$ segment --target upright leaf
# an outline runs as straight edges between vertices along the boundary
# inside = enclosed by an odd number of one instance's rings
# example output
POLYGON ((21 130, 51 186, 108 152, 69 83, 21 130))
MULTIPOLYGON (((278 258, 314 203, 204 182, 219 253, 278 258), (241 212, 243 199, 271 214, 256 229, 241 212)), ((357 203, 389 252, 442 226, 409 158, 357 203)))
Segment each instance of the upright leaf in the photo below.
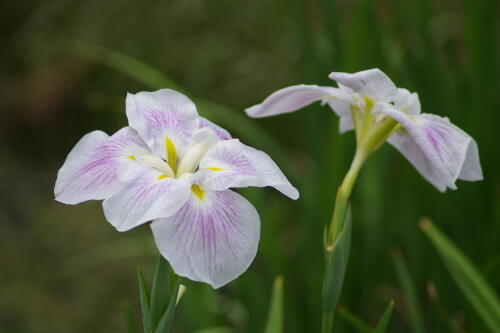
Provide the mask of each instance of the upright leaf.
POLYGON ((429 219, 423 219, 420 224, 421 228, 437 250, 454 280, 491 332, 498 332, 500 328, 500 302, 494 290, 466 256, 436 227, 432 223, 429 219))
POLYGON ((326 246, 325 253, 326 264, 325 275, 323 282, 322 296, 323 304, 323 312, 329 312, 330 313, 334 311, 338 302, 341 293, 348 261, 351 241, 351 231, 352 227, 350 206, 348 205, 342 229, 331 247, 326 246))
POLYGON ((409 307, 412 330, 415 333, 424 333, 423 318, 420 309, 419 301, 417 292, 409 270, 399 250, 393 252, 392 257, 397 276, 402 289, 409 307))
POLYGON ((157 326, 169 303, 170 295, 170 282, 168 269, 168 265, 165 259, 160 255, 158 259, 152 287, 151 295, 150 308, 150 327, 153 331, 157 326))
POLYGON ((267 321, 264 333, 283 333, 283 279, 280 275, 275 280, 272 294, 269 308, 267 321))
POLYGON ((151 333, 150 324, 150 309, 149 305, 150 301, 149 295, 148 288, 143 275, 142 271, 138 268, 138 279, 140 295, 140 299, 142 316, 143 328, 145 333, 151 333))
POLYGON ((170 298, 170 301, 155 330, 154 333, 169 333, 170 329, 173 322, 175 312, 180 284, 180 278, 178 278, 173 292, 170 298))
POLYGON ((391 301, 387 307, 382 317, 376 327, 374 333, 385 333, 389 324, 389 323, 392 313, 394 305, 394 301, 391 301))
POLYGON ((133 313, 131 308, 129 304, 125 304, 123 308, 123 315, 126 323, 127 333, 139 333, 139 329, 134 319, 133 313))

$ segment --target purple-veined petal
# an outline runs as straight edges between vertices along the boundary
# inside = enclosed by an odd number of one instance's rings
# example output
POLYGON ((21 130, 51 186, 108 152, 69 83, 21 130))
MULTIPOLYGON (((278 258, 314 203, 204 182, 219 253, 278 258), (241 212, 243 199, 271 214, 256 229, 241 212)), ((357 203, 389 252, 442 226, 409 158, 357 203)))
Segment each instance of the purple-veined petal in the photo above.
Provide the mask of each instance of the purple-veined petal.
POLYGON ((477 145, 471 137, 459 128, 450 123, 448 119, 430 114, 422 114, 415 116, 410 116, 394 108, 385 108, 382 112, 399 122, 404 129, 392 134, 388 141, 392 145, 402 153, 422 175, 426 179, 443 193, 447 188, 456 189, 455 180, 460 179, 472 181, 482 179, 482 171, 480 166, 477 145))
POLYGON ((212 129, 221 140, 227 140, 231 139, 231 136, 229 132, 223 128, 217 125, 209 120, 205 118, 200 116, 199 119, 199 129, 207 127, 212 129))
POLYGON ((271 116, 295 111, 317 101, 327 100, 331 98, 345 98, 345 94, 336 88, 313 85, 297 85, 281 89, 268 96, 262 103, 246 109, 246 113, 251 117, 257 118, 271 116))
POLYGON ((183 179, 177 179, 166 176, 156 169, 146 168, 143 172, 118 191, 113 196, 103 201, 103 206, 106 219, 119 231, 126 231, 141 224, 158 218, 171 216, 177 212, 184 204, 188 198, 190 191, 190 181, 183 179))
POLYGON ((329 76, 329 78, 336 81, 340 84, 344 85, 365 96, 382 101, 393 101, 396 94, 396 87, 389 77, 377 68, 375 68, 351 74, 352 73, 332 72, 329 76))
POLYGON ((209 191, 201 192, 197 188, 197 192, 193 192, 183 207, 173 216, 155 220, 151 225, 155 241, 161 253, 169 262, 176 274, 183 276, 195 281, 205 282, 217 289, 235 279, 247 269, 256 255, 260 234, 260 220, 257 212, 250 202, 238 194, 230 190, 214 192, 209 191))
POLYGON ((253 186, 257 187, 272 186, 287 196, 296 200, 299 196, 297 189, 293 187, 279 168, 269 156, 263 152, 243 144, 237 138, 232 140, 220 141, 208 151, 201 161, 199 168, 200 177, 203 179, 203 185, 209 189, 218 191, 232 187, 244 187, 253 186))
POLYGON ((54 191, 56 200, 68 204, 75 204, 89 200, 100 200, 108 198, 119 188, 123 178, 133 176, 134 172, 140 167, 136 160, 137 154, 146 154, 150 151, 135 130, 129 127, 125 127, 110 137, 102 131, 94 131, 85 135, 76 145, 70 153, 58 173, 54 191))
POLYGON ((155 155, 167 160, 171 166, 176 164, 178 161, 168 161, 170 159, 177 159, 181 155, 183 150, 188 143, 189 139, 193 132, 197 130, 199 126, 196 108, 192 101, 184 95, 176 91, 169 89, 163 89, 153 92, 141 92, 134 94, 128 94, 126 100, 126 111, 130 126, 135 128, 154 153, 155 155))

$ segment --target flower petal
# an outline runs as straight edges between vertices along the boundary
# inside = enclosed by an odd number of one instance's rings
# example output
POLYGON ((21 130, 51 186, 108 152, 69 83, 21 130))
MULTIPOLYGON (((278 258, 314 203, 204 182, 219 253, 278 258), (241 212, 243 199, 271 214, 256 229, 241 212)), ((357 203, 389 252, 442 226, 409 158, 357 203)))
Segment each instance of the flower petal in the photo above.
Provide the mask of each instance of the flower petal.
POLYGON ((164 89, 153 92, 140 92, 136 94, 128 94, 126 100, 126 111, 130 126, 134 127, 155 154, 168 161, 171 166, 178 161, 171 161, 180 155, 187 144, 192 133, 198 129, 198 116, 195 105, 189 98, 182 94, 170 89, 164 89))
POLYGON ((398 88, 397 91, 394 102, 395 107, 409 115, 416 115, 421 113, 421 107, 418 95, 417 93, 412 93, 406 89, 402 88, 398 88))
POLYGON ((126 231, 148 221, 153 220, 157 218, 170 216, 174 214, 183 206, 187 199, 190 192, 190 182, 184 179, 178 179, 167 177, 158 170, 150 168, 146 168, 139 176, 132 180, 124 187, 103 202, 103 206, 106 219, 119 231, 126 231))
POLYGON ((200 116, 199 119, 199 129, 203 128, 208 127, 212 129, 221 140, 227 140, 231 139, 231 136, 229 132, 223 128, 215 124, 209 120, 205 118, 200 116))
POLYGON ((75 204, 89 200, 100 200, 105 199, 112 195, 120 186, 121 174, 127 174, 131 177, 130 171, 136 168, 138 164, 135 159, 136 154, 148 153, 149 149, 138 135, 135 130, 129 127, 125 127, 110 137, 102 131, 95 131, 87 134, 80 140, 69 154, 58 174, 55 186, 55 196, 57 201, 68 204, 75 204))
POLYGON ((169 262, 176 274, 183 276, 195 281, 205 282, 216 288, 223 286, 241 275, 249 266, 256 255, 260 234, 260 220, 257 212, 250 202, 238 194, 230 190, 215 192, 204 192, 202 198, 193 193, 183 207, 174 216, 155 220, 151 225, 155 241, 161 253, 169 262))
POLYGON ((325 87, 314 85, 297 85, 281 89, 268 96, 262 103, 246 109, 246 113, 251 117, 257 118, 271 116, 295 111, 317 101, 328 100, 326 99, 333 98, 344 97, 344 94, 339 89, 330 87, 325 87))
POLYGON ((396 93, 396 87, 389 77, 378 68, 374 68, 352 74, 339 72, 332 72, 329 76, 330 79, 336 81, 340 84, 344 85, 365 96, 382 101, 392 101, 396 93))
POLYGON ((422 175, 426 179, 443 193, 447 188, 456 189, 455 182, 457 178, 468 180, 482 180, 482 175, 476 143, 469 135, 449 122, 448 118, 444 118, 430 114, 421 114, 415 117, 409 116, 403 112, 393 108, 386 108, 381 112, 391 117, 400 123, 406 131, 399 131, 390 136, 388 141, 406 157, 422 175))
POLYGON ((289 197, 296 200, 299 196, 297 189, 293 187, 279 168, 269 156, 263 152, 243 144, 238 139, 233 139, 219 142, 209 150, 200 162, 200 169, 198 177, 203 178, 203 186, 216 191, 226 189, 232 187, 244 187, 253 186, 258 187, 271 186, 289 197))

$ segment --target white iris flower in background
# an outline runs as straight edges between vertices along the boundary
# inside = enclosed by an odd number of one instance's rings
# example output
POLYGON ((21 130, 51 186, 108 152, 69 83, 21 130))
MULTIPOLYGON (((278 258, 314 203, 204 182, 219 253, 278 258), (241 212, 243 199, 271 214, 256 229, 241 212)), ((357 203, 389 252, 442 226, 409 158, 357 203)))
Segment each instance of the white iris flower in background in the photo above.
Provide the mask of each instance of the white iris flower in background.
POLYGON ((431 114, 421 113, 418 95, 397 87, 380 69, 371 69, 352 74, 334 72, 329 75, 330 79, 337 81, 339 88, 313 85, 300 85, 288 87, 277 91, 265 99, 262 103, 249 108, 246 111, 249 116, 258 118, 292 112, 317 101, 328 104, 340 118, 340 133, 355 129, 359 147, 366 148, 368 154, 375 150, 386 140, 404 155, 421 174, 426 179, 440 191, 444 192, 447 188, 456 189, 455 183, 457 179, 472 181, 482 180, 483 176, 479 160, 478 148, 474 139, 453 124, 446 118, 431 114))
POLYGON ((246 199, 228 188, 254 186, 258 187, 271 186, 293 199, 297 199, 299 194, 268 155, 231 138, 228 132, 198 115, 195 105, 185 95, 172 90, 164 89, 154 92, 143 92, 128 95, 126 101, 126 111, 130 126, 123 128, 111 136, 101 131, 94 131, 84 136, 71 151, 59 172, 55 186, 55 200, 68 204, 75 204, 89 200, 102 200, 106 219, 120 231, 125 231, 150 221, 155 241, 162 255, 168 260, 176 274, 197 281, 205 282, 217 288, 233 280, 245 271, 255 257, 259 241, 260 221, 257 211, 246 199))

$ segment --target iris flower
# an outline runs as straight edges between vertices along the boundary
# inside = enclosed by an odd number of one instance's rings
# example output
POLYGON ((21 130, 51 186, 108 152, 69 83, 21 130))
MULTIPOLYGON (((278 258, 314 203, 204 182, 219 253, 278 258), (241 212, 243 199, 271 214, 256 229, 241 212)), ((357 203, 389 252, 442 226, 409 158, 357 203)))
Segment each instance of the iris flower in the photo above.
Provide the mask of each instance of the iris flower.
POLYGON ((406 157, 422 176, 443 193, 447 188, 456 189, 455 183, 457 179, 472 181, 482 180, 483 176, 479 160, 478 148, 474 139, 452 123, 447 118, 421 112, 420 102, 417 94, 397 87, 380 69, 371 69, 352 74, 333 72, 328 77, 338 83, 338 88, 313 85, 296 85, 279 90, 267 97, 262 103, 249 108, 246 111, 249 116, 258 118, 292 112, 317 101, 327 104, 340 118, 340 133, 355 129, 359 147, 366 149, 368 154, 375 150, 386 140, 406 157))
POLYGON ((118 231, 125 231, 150 221, 155 241, 162 255, 168 260, 176 274, 197 281, 205 282, 217 288, 233 280, 246 270, 255 256, 259 242, 260 222, 258 213, 249 201, 229 188, 254 186, 258 187, 271 186, 294 200, 300 196, 272 159, 265 153, 243 144, 237 139, 232 139, 227 131, 199 115, 193 102, 181 93, 167 89, 154 92, 144 92, 126 95, 126 110, 129 126, 121 129, 111 136, 101 131, 94 131, 85 135, 72 150, 58 173, 55 189, 56 200, 66 204, 75 204, 89 200, 102 200, 105 217, 118 231))

